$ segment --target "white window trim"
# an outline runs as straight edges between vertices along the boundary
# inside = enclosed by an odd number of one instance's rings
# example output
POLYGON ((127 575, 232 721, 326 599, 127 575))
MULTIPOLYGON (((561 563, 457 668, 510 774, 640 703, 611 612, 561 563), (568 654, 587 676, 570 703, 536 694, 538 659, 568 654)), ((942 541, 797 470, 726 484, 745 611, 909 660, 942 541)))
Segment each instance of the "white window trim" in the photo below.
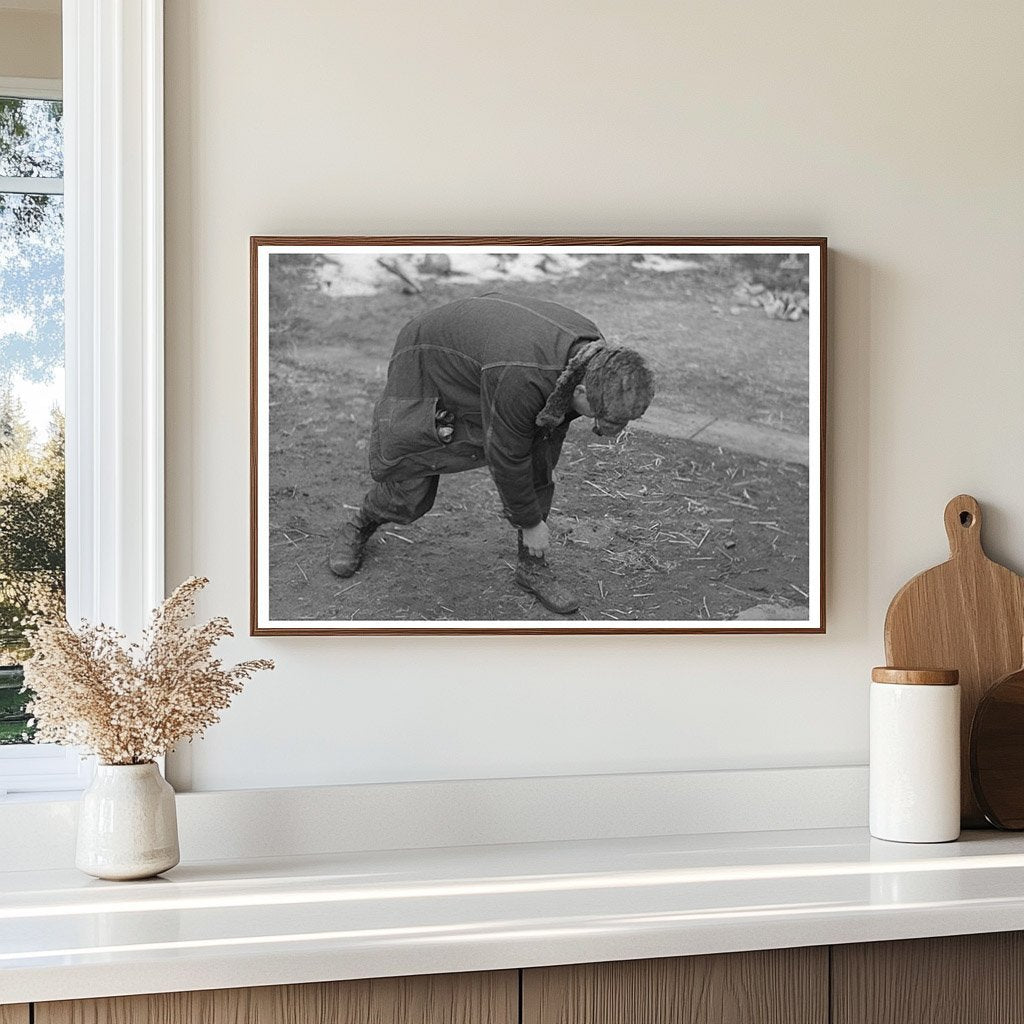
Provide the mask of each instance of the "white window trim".
MULTIPOLYGON (((43 194, 62 194, 64 190, 63 178, 49 177, 10 177, 0 176, 0 192, 38 195, 43 194)), ((0 96, 6 95, 0 89, 0 96)))
POLYGON ((139 634, 149 611, 163 598, 163 171, 162 0, 63 0, 65 153, 67 398, 68 617, 104 621, 131 635, 139 634))
MULTIPOLYGON (((68 618, 106 622, 133 636, 139 634, 149 612, 164 597, 163 210, 163 0, 63 0, 63 84, 65 140, 65 247, 67 585, 68 618)), ((91 775, 91 764, 58 747, 10 747, 0 759, 0 792, 53 792, 83 787, 91 775)), ((9 88, 39 86, 43 80, 4 80, 9 88)))

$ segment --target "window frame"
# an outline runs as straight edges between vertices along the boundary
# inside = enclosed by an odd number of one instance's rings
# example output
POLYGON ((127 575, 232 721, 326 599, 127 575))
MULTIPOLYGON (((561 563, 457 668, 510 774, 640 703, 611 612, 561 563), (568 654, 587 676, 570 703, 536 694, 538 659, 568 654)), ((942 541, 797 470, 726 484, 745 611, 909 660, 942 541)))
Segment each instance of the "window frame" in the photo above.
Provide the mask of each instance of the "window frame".
MULTIPOLYGON (((62 0, 63 80, 0 78, 0 87, 34 90, 30 98, 64 99, 66 478, 67 607, 70 621, 82 618, 113 624, 130 635, 139 634, 149 612, 164 597, 163 0, 62 0)), ((77 751, 48 745, 13 745, 0 749, 0 799, 7 793, 55 794, 84 788, 92 776, 93 759, 82 759, 77 751)))

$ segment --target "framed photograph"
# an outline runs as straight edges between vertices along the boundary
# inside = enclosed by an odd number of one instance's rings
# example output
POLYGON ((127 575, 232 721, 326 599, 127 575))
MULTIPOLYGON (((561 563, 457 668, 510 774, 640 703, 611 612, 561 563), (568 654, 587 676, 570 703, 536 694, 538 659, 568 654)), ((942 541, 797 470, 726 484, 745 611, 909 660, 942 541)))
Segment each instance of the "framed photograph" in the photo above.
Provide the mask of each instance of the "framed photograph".
POLYGON ((253 634, 580 633, 824 633, 824 501, 826 357, 826 240, 820 238, 435 237, 252 237, 251 242, 251 629, 253 634))

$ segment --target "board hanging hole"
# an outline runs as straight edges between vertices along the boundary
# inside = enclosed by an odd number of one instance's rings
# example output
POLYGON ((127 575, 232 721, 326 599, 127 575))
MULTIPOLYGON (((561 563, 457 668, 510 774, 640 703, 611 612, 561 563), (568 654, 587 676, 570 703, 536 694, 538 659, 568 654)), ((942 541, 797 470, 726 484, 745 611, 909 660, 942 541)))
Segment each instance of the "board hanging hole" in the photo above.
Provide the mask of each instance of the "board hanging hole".
POLYGON ((959 519, 960 523, 963 527, 968 528, 973 524, 973 515, 967 510, 959 512, 959 519))

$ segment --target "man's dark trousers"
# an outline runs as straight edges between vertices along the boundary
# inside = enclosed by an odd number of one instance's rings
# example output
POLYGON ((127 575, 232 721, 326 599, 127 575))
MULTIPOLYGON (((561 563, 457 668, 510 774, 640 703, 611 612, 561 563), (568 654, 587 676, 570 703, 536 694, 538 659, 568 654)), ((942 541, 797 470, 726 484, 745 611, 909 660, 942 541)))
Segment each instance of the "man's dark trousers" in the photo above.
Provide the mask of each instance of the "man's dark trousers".
MULTIPOLYGON (((409 524, 422 517, 432 508, 436 498, 441 475, 464 471, 473 467, 460 458, 459 465, 450 468, 445 466, 443 458, 429 466, 417 466, 415 462, 410 462, 410 472, 422 467, 424 475, 411 475, 402 479, 375 482, 365 496, 361 509, 364 515, 379 523, 409 524)), ((539 431, 531 451, 533 482, 543 518, 548 519, 554 492, 553 472, 561 453, 568 426, 568 421, 550 430, 539 431)), ((484 466, 484 452, 482 446, 478 451, 478 466, 484 466)))

